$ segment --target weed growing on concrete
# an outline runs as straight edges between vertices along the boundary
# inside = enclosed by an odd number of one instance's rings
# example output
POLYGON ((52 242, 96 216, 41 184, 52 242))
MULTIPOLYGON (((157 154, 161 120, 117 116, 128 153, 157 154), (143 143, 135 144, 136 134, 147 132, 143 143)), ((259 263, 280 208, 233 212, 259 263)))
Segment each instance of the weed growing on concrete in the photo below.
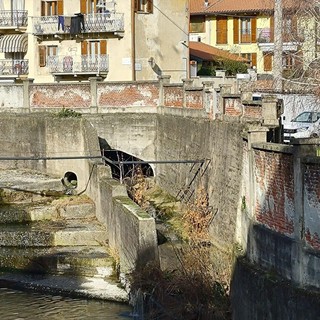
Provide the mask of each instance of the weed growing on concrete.
POLYGON ((162 270, 156 263, 149 264, 138 269, 133 273, 131 281, 133 291, 136 292, 141 289, 144 293, 144 310, 145 318, 150 319, 177 319, 192 320, 231 319, 228 292, 228 286, 219 278, 212 262, 212 252, 209 237, 209 226, 212 220, 213 215, 209 206, 207 193, 204 188, 200 188, 197 193, 196 199, 193 203, 186 205, 185 209, 179 218, 180 222, 180 229, 185 230, 183 233, 184 242, 179 246, 172 244, 178 263, 178 268, 162 270))
POLYGON ((68 118, 72 117, 73 118, 77 118, 82 116, 82 114, 71 109, 66 108, 62 108, 57 114, 57 117, 62 118, 68 118))
POLYGON ((117 280, 119 280, 120 274, 120 257, 118 249, 114 247, 110 246, 108 248, 108 253, 110 256, 112 260, 112 264, 114 272, 114 274, 117 280))

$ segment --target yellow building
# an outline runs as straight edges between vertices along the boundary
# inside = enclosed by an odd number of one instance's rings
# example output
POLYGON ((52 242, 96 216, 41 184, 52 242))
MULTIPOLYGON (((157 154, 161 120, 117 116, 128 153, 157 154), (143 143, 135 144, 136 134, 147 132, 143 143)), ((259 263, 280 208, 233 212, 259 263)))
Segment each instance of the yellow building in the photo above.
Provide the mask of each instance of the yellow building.
MULTIPOLYGON (((190 0, 190 40, 195 41, 201 41, 212 46, 237 54, 249 60, 251 67, 256 68, 258 74, 268 74, 272 73, 274 46, 274 0, 249 0, 243 1, 225 0, 221 1, 203 0, 190 0)), ((297 37, 298 30, 296 16, 290 14, 284 15, 283 26, 283 68, 289 70, 297 63, 293 57, 300 51, 301 45, 301 38, 297 37)), ((284 12, 290 12, 291 7, 286 1, 286 7, 284 12)))
POLYGON ((106 0, 0 0, 0 81, 18 81, 23 78, 30 78, 39 83, 48 83, 56 81, 85 81, 92 77, 99 77, 105 81, 155 80, 161 75, 170 75, 172 80, 176 82, 187 77, 188 49, 181 44, 188 39, 188 27, 189 21, 187 0, 177 0, 173 3, 169 0, 124 0, 120 1, 106 0))

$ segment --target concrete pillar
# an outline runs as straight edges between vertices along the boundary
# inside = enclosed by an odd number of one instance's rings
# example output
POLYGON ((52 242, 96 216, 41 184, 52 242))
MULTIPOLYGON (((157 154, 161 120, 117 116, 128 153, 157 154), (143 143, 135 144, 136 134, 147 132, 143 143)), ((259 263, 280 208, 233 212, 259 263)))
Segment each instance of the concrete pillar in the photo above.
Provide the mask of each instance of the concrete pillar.
POLYGON ((232 85, 227 84, 223 84, 221 85, 220 86, 220 93, 218 103, 218 108, 220 113, 223 114, 225 113, 225 109, 224 96, 226 94, 231 94, 232 92, 232 85))
POLYGON ((30 111, 30 84, 33 83, 34 79, 30 78, 27 78, 22 80, 23 84, 23 108, 25 112, 29 113, 30 111))
POLYGON ((97 82, 102 81, 102 78, 100 77, 89 77, 90 85, 91 101, 90 112, 93 113, 98 113, 98 105, 97 88, 97 82))
POLYGON ((275 96, 269 95, 271 96, 263 97, 262 102, 262 114, 263 124, 267 126, 278 126, 279 124, 279 116, 280 118, 278 100, 275 96))
POLYGON ((171 76, 169 75, 158 76, 159 84, 159 107, 163 107, 164 105, 164 85, 169 84, 170 84, 170 80, 171 76))
POLYGON ((182 79, 183 85, 183 108, 185 108, 187 104, 186 97, 186 89, 187 87, 191 87, 193 84, 193 80, 191 79, 182 79))
POLYGON ((209 117, 214 119, 216 111, 214 107, 215 107, 215 98, 214 81, 204 81, 202 82, 203 86, 203 106, 206 111, 209 115, 209 117))

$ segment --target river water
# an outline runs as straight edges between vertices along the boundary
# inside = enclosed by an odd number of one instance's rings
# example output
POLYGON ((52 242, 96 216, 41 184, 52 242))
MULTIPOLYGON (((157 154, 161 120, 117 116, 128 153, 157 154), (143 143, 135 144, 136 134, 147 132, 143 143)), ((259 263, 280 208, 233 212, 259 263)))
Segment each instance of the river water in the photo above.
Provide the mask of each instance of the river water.
POLYGON ((78 320, 85 319, 100 320, 133 319, 130 315, 132 310, 128 305, 116 303, 94 300, 77 299, 59 296, 46 295, 33 292, 26 292, 4 288, 0 288, 0 320, 34 320, 38 319, 51 320, 58 320, 71 319, 78 320))

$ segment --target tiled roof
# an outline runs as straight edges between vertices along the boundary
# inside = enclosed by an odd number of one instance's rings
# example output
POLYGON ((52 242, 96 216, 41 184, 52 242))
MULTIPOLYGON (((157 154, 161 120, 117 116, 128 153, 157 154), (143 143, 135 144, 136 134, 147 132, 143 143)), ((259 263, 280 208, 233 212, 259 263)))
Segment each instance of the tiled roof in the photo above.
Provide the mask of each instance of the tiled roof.
POLYGON ((190 41, 189 43, 190 55, 192 55, 206 61, 220 60, 224 59, 228 59, 236 61, 247 62, 247 60, 235 54, 233 54, 227 51, 219 49, 201 42, 196 42, 190 41))
MULTIPOLYGON (((190 0, 190 14, 205 13, 210 14, 221 13, 245 13, 256 12, 273 11, 274 7, 274 0, 208 0, 208 6, 205 5, 205 0, 190 0)), ((295 0, 283 0, 283 7, 287 8, 291 7, 295 4, 295 0)))

